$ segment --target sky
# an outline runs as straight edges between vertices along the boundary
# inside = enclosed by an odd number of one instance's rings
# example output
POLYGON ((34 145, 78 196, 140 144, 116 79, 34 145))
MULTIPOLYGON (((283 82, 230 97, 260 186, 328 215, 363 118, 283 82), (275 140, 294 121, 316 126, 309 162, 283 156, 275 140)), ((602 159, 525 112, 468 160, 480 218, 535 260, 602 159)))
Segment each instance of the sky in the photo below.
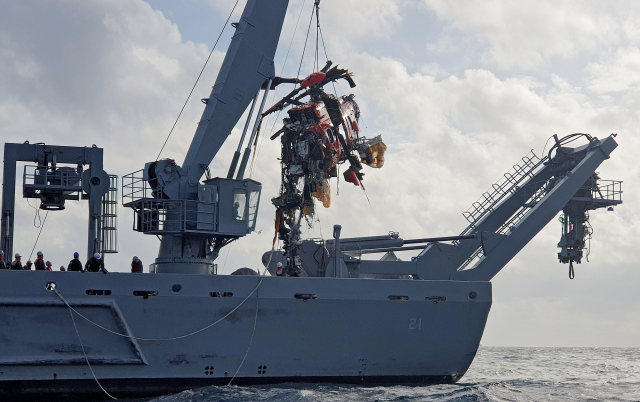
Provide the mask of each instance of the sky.
MULTIPOLYGON (((320 64, 329 59, 354 73, 355 89, 339 83, 334 90, 340 95, 354 93, 361 110, 361 133, 369 138, 381 134, 388 148, 383 169, 365 169, 366 192, 343 181, 332 183, 332 207, 318 211, 318 220, 303 237, 331 237, 333 224, 342 224, 342 237, 398 233, 405 239, 459 234, 468 224, 461 214, 530 150, 540 156, 550 136, 582 132, 601 138, 615 132, 620 145, 598 170, 603 179, 623 180, 623 204, 613 212, 597 211, 590 214, 594 230, 589 261, 576 266, 576 279, 568 280, 568 267, 557 262, 560 223, 554 219, 493 279, 493 302, 482 344, 488 346, 640 346, 640 312, 637 240, 638 158, 640 151, 640 3, 629 1, 509 1, 493 0, 454 2, 431 0, 322 0, 320 17, 325 48, 319 43, 320 64)), ((222 28, 224 32, 161 156, 183 161, 203 109, 200 98, 208 98, 233 30, 223 25, 235 2, 231 0, 97 0, 27 1, 0 3, 0 139, 4 142, 44 142, 48 144, 103 147, 106 172, 120 176, 142 169, 145 162, 154 161, 222 28)), ((34 248, 45 214, 20 197, 16 207, 15 251, 27 255, 41 249, 54 266, 67 265, 74 251, 86 250, 87 203, 69 201, 64 211, 50 213, 34 248)), ((265 123, 249 175, 263 184, 257 231, 220 252, 217 271, 227 274, 240 267, 261 268, 260 256, 272 247, 274 210, 269 200, 277 194, 279 183, 279 143, 268 138, 281 124, 282 115, 265 123)), ((305 76, 314 71, 315 31, 312 27, 303 58, 312 0, 291 0, 275 59, 277 73, 287 77, 305 76)), ((119 253, 105 258, 109 270, 126 272, 134 254, 148 266, 157 255, 158 239, 132 231, 132 213, 120 205, 118 212, 119 253)), ((244 122, 242 118, 210 166, 213 176, 225 176, 244 122)), ((230 21, 238 20, 245 3, 240 0, 230 21)), ((275 102, 288 88, 271 93, 269 103, 275 102)))

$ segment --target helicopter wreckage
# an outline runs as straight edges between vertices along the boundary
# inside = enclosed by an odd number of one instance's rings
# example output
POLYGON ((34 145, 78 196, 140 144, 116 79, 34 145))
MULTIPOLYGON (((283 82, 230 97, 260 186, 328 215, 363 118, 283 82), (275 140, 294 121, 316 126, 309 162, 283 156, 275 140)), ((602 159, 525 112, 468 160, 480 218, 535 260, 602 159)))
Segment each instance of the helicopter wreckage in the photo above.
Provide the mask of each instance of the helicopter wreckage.
POLYGON ((346 80, 352 88, 356 86, 349 71, 333 66, 329 60, 324 68, 302 80, 299 86, 262 114, 263 117, 292 105, 283 121, 283 126, 271 136, 270 140, 281 139, 281 182, 279 194, 271 200, 276 209, 274 244, 278 238, 283 244, 283 255, 286 259, 285 274, 289 276, 299 276, 300 264, 297 251, 300 239, 302 218, 310 225, 315 212, 315 198, 327 209, 331 204, 330 178, 338 178, 340 164, 348 162, 349 166, 342 174, 345 181, 363 188, 363 164, 375 168, 381 168, 384 164, 384 154, 387 148, 380 135, 368 139, 361 135, 359 126, 360 110, 353 95, 336 96, 325 92, 324 86, 340 79, 346 80), (306 102, 300 101, 309 96, 306 102))

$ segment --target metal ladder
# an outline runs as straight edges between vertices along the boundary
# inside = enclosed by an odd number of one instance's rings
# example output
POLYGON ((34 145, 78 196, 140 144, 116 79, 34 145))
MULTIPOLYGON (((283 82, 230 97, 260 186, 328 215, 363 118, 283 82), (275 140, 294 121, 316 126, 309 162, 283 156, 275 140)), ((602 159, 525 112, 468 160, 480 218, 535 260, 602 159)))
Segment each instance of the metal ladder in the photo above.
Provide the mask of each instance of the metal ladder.
POLYGON ((463 212, 463 215, 470 224, 460 235, 466 235, 470 233, 476 228, 476 224, 486 215, 492 212, 494 207, 504 199, 509 194, 517 190, 518 186, 526 179, 533 177, 535 171, 547 158, 541 159, 531 151, 525 156, 506 173, 504 174, 502 179, 496 183, 475 202, 472 205, 467 211, 463 212))
POLYGON ((118 193, 118 176, 113 175, 109 175, 109 191, 103 196, 102 203, 101 223, 102 233, 102 242, 101 247, 102 253, 118 253, 117 234, 117 215, 118 193))
MULTIPOLYGON (((495 206, 511 193, 515 192, 523 181, 534 176, 535 171, 546 161, 547 157, 540 159, 531 151, 525 156, 506 173, 501 180, 492 185, 491 189, 483 194, 463 215, 470 223, 460 235, 467 235, 473 232, 476 228, 476 224, 485 216, 493 211, 495 206)), ((497 232, 503 234, 520 221, 529 209, 526 202, 530 199, 536 202, 546 194, 546 186, 544 186, 536 192, 527 196, 523 201, 523 206, 506 222, 501 226, 497 232)), ((457 270, 462 270, 482 256, 482 248, 478 248, 457 270)))

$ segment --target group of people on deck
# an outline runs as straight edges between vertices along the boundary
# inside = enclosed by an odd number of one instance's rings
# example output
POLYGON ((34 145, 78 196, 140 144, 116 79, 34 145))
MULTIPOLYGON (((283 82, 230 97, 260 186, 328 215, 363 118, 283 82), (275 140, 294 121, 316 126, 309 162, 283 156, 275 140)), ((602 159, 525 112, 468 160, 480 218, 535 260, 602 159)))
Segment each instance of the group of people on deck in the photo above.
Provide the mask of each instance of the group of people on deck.
MULTIPOLYGON (((21 261, 22 256, 16 252, 14 261, 6 261, 4 251, 0 250, 0 269, 25 270, 39 270, 44 270, 53 271, 51 261, 44 261, 43 251, 37 251, 37 258, 33 264, 30 260, 23 265, 21 261)), ((83 265, 79 258, 79 252, 74 252, 73 258, 69 263, 66 270, 64 266, 60 266, 60 271, 95 272, 103 272, 105 275, 108 271, 104 268, 104 262, 99 253, 96 253, 83 265)), ((143 273, 143 262, 136 256, 134 256, 131 265, 131 273, 143 273)))

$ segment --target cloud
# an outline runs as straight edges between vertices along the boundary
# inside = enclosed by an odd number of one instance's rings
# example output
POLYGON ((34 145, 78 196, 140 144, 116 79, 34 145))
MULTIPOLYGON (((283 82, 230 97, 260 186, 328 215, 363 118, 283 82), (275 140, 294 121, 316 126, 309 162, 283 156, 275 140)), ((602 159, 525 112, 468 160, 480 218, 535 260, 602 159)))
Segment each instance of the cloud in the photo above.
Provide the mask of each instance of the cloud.
MULTIPOLYGON (((50 144, 85 146, 97 145, 105 149, 105 171, 119 176, 140 169, 146 161, 154 160, 208 54, 207 48, 204 44, 183 43, 178 28, 143 1, 105 1, 89 4, 82 1, 71 1, 60 4, 19 2, 5 4, 0 15, 0 117, 3 142, 43 142, 50 144)), ((86 242, 86 203, 68 202, 67 210, 59 213, 50 213, 38 246, 47 251, 56 265, 68 260, 73 251, 84 251, 86 242), (81 218, 70 230, 62 229, 73 215, 81 218)), ((120 207, 120 243, 122 254, 109 258, 114 270, 118 265, 126 269, 127 259, 136 253, 142 256, 146 264, 153 261, 157 241, 145 236, 130 233, 131 213, 120 207)), ((184 156, 201 111, 200 98, 208 96, 211 83, 207 82, 199 86, 167 146, 165 155, 184 156)), ((34 211, 20 198, 17 213, 16 250, 24 254, 31 249, 39 230, 31 225, 34 211)), ((224 54, 215 52, 205 75, 211 82, 224 54)))
POLYGON ((636 36, 638 31, 638 22, 639 6, 633 2, 621 2, 614 4, 591 1, 522 1, 516 2, 499 0, 481 1, 451 2, 439 0, 424 0, 424 4, 436 12, 440 18, 447 21, 456 29, 465 34, 473 37, 480 43, 489 47, 484 54, 484 62, 500 68, 521 68, 530 70, 538 67, 551 57, 556 56, 566 60, 583 52, 590 52, 604 45, 611 45, 636 36))
POLYGON ((600 94, 637 90, 640 80, 638 73, 640 70, 640 49, 634 46, 630 46, 622 48, 618 48, 614 51, 610 50, 602 54, 600 61, 589 63, 586 68, 586 71, 589 76, 587 79, 589 89, 594 92, 600 94))

